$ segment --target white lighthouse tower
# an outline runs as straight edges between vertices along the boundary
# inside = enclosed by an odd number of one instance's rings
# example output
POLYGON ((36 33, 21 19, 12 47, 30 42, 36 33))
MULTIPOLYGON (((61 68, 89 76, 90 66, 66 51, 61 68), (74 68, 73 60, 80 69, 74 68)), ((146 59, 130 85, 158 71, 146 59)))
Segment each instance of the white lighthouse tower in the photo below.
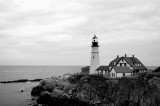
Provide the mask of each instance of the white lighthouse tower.
POLYGON ((100 68, 99 56, 99 52, 98 47, 99 47, 98 43, 98 39, 95 34, 94 37, 92 39, 92 44, 91 48, 92 46, 91 58, 90 65, 90 69, 89 74, 96 74, 96 70, 99 66, 100 68))

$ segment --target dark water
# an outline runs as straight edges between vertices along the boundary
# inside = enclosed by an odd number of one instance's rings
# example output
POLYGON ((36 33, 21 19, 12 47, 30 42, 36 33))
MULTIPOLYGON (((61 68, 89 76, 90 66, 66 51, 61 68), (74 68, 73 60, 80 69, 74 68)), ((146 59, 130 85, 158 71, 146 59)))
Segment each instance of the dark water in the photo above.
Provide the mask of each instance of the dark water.
MULTIPOLYGON (((76 73, 81 71, 81 68, 84 66, 0 66, 0 81, 5 81, 21 79, 27 79, 46 78, 54 76, 59 76, 68 73, 76 73)), ((31 105, 33 101, 31 100, 32 98, 30 94, 32 88, 38 84, 38 82, 29 82, 25 83, 16 83, 4 84, 0 84, 0 106, 27 106, 31 105), (21 92, 22 89, 25 92, 21 92)))

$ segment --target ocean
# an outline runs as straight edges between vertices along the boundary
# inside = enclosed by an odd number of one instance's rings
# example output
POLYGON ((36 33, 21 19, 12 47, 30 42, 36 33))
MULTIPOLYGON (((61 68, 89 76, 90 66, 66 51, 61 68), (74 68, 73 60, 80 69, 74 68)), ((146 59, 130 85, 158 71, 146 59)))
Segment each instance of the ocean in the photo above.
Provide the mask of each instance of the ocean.
MULTIPOLYGON (((0 66, 0 81, 9 81, 21 79, 31 79, 29 80, 40 78, 42 79, 51 77, 56 76, 62 76, 63 74, 70 73, 77 73, 81 71, 81 68, 84 66, 0 66)), ((32 105, 34 101, 33 101, 30 93, 33 87, 39 84, 39 82, 27 82, 25 83, 10 83, 4 84, 0 83, 0 106, 32 106, 32 105), (23 92, 20 91, 23 90, 23 92)))
MULTIPOLYGON (((0 81, 9 81, 21 79, 31 79, 29 80, 40 78, 42 79, 47 78, 54 76, 62 76, 63 74, 70 73, 76 73, 81 71, 81 68, 84 66, 0 66, 0 81)), ((33 101, 30 93, 33 87, 39 84, 39 82, 29 82, 25 83, 12 83, 4 84, 0 83, 0 106, 32 106, 32 103, 33 105, 35 101, 33 101), (23 92, 20 91, 23 90, 23 92)), ((155 66, 150 66, 147 68, 151 69, 155 69, 157 67, 155 66)))

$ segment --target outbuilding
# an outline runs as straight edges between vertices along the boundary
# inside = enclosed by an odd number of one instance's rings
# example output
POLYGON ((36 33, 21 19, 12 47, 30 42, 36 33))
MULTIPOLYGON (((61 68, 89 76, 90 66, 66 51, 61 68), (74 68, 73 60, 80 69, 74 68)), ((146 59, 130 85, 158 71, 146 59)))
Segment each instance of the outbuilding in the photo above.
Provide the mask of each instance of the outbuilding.
POLYGON ((110 77, 113 78, 118 78, 128 76, 132 74, 132 70, 128 67, 121 67, 115 66, 114 68, 113 66, 110 72, 110 77))
POLYGON ((98 74, 98 75, 102 75, 107 76, 109 73, 109 67, 107 66, 101 66, 96 69, 96 70, 98 74))

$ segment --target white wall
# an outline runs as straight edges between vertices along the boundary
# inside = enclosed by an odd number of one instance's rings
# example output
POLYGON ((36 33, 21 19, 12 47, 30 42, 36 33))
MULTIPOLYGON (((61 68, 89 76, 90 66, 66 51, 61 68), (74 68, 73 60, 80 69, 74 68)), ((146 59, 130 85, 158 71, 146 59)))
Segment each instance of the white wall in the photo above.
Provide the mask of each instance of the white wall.
MULTIPOLYGON (((111 78, 116 78, 117 77, 118 78, 123 77, 123 73, 116 73, 114 69, 112 68, 111 72, 110 73, 111 78), (116 74, 115 75, 115 77, 112 76, 112 73, 116 74)), ((131 75, 131 73, 125 73, 125 76, 131 75)))
POLYGON ((99 66, 100 68, 99 56, 99 52, 98 47, 92 47, 91 58, 90 66, 90 70, 89 74, 96 74, 96 71, 95 71, 99 66))
POLYGON ((104 69, 103 71, 103 75, 105 75, 106 74, 104 69))
MULTIPOLYGON (((123 77, 123 73, 117 73, 117 77, 120 77, 118 78, 123 77)), ((125 73, 125 76, 127 76, 131 75, 131 73, 125 73)))
POLYGON ((115 78, 116 77, 116 73, 114 69, 112 67, 111 73, 110 71, 110 76, 111 78, 115 78), (115 74, 115 77, 111 75, 114 74, 115 74))

